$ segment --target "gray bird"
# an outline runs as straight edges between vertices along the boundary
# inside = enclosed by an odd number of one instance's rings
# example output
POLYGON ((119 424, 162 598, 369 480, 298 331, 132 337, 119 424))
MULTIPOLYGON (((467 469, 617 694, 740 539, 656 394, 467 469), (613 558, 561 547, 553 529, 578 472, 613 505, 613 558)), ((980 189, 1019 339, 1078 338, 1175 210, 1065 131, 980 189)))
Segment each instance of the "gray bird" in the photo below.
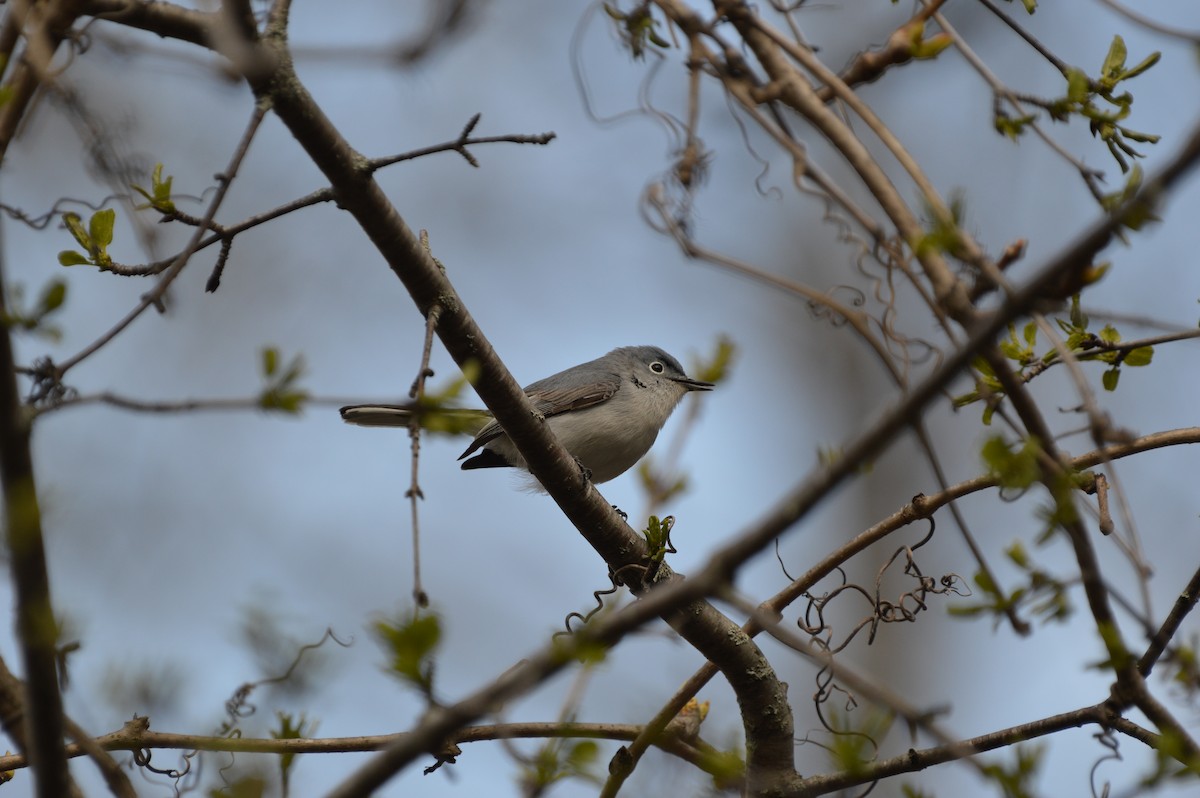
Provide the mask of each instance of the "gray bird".
MULTIPOLYGON (((646 454, 679 401, 689 392, 711 390, 714 384, 689 378, 677 360, 659 347, 649 346, 618 348, 601 357, 565 370, 531 384, 523 389, 537 411, 544 416, 559 441, 590 473, 593 483, 604 483, 624 473, 646 454)), ((527 470, 526 462, 498 424, 483 410, 460 411, 478 416, 483 425, 458 460, 479 452, 461 465, 462 469, 513 467, 527 470)), ((363 426, 404 427, 410 423, 412 408, 389 405, 352 405, 340 409, 344 421, 363 426)))

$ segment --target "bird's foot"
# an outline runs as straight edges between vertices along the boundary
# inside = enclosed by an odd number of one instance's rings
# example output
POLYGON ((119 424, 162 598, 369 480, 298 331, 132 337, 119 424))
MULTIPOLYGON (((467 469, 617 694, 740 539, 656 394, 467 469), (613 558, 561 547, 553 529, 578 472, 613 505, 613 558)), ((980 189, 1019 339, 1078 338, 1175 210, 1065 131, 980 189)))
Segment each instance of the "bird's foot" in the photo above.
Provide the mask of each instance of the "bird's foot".
POLYGON ((579 469, 583 483, 585 486, 591 483, 592 477, 592 472, 580 461, 578 457, 574 458, 576 464, 579 469))

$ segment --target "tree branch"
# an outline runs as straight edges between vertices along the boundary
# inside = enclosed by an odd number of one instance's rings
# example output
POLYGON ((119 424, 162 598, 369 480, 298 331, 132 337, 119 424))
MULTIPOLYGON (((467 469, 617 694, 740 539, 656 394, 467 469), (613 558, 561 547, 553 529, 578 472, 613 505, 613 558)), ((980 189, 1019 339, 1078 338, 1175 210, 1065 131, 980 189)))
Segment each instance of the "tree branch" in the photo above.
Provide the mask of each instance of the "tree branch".
POLYGON ((1186 617, 1195 607, 1200 598, 1200 568, 1198 568, 1187 585, 1177 598, 1170 612, 1159 629, 1154 635, 1146 651, 1138 662, 1138 672, 1145 678, 1149 676, 1158 660, 1186 617))
MULTIPOLYGON (((59 690, 56 647, 58 626, 53 609, 30 442, 31 416, 21 404, 13 355, 11 331, 7 325, 0 325, 0 485, 3 489, 6 537, 11 575, 16 594, 16 636, 21 647, 25 684, 24 719, 27 730, 27 751, 33 763, 38 798, 54 798, 67 795, 72 787, 63 750, 63 706, 59 690)), ((0 319, 9 317, 6 280, 0 273, 0 319)))
MULTIPOLYGON (((169 749, 194 751, 270 754, 323 754, 378 751, 409 737, 411 733, 332 738, 260 738, 198 735, 150 731, 145 717, 127 722, 121 730, 89 739, 86 745, 72 743, 66 747, 66 756, 72 758, 87 755, 90 747, 106 751, 137 751, 145 749, 169 749)), ((513 739, 592 739, 625 741, 634 739, 642 727, 630 724, 559 722, 524 722, 520 723, 460 727, 446 741, 446 745, 513 739)), ((666 734, 657 741, 656 748, 712 773, 711 760, 706 761, 705 754, 716 749, 699 739, 687 740, 666 734)), ((20 754, 0 756, 0 772, 29 767, 29 758, 20 754)))
POLYGON ((24 33, 26 46, 18 59, 11 59, 14 53, 5 51, 4 67, 11 60, 16 61, 3 87, 6 93, 5 101, 0 108, 0 162, 5 157, 37 89, 42 83, 53 58, 66 33, 82 13, 80 0, 52 0, 43 3, 25 2, 9 3, 5 16, 5 46, 10 49, 15 48, 18 34, 24 33))
MULTIPOLYGON (((406 287, 423 316, 435 305, 443 307, 437 334, 460 368, 472 362, 479 369, 476 391, 528 462, 530 470, 573 523, 614 571, 643 570, 647 553, 644 542, 619 518, 609 503, 582 478, 576 462, 553 437, 467 310, 443 271, 436 265, 372 177, 368 162, 348 145, 308 93, 293 70, 281 32, 268 33, 263 44, 275 49, 276 71, 267 77, 248 76, 257 97, 269 103, 328 180, 341 206, 353 216, 406 287)), ((662 606, 665 618, 680 635, 721 668, 737 696, 746 733, 750 791, 768 793, 794 778, 792 724, 785 690, 762 653, 740 631, 739 627, 693 594, 686 601, 662 606)), ((393 774, 393 757, 380 757, 356 776, 345 795, 375 789, 393 774)), ((657 583, 676 581, 674 574, 665 567, 658 570, 657 583)), ((651 586, 633 586, 640 593, 651 586)))
POLYGON ((961 759, 965 754, 972 755, 1089 724, 1107 725, 1109 717, 1108 709, 1102 704, 1056 715, 938 747, 919 750, 911 749, 904 754, 888 759, 866 764, 859 769, 843 771, 829 775, 809 777, 802 788, 795 793, 796 798, 808 798, 875 782, 883 778, 923 770, 931 766, 961 759))

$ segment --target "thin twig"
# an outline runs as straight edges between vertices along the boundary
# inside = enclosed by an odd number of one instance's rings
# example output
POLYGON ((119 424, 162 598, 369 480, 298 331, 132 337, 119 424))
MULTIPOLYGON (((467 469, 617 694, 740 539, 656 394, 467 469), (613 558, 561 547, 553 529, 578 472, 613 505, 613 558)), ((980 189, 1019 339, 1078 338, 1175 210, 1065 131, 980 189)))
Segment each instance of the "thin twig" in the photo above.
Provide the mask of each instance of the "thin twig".
MULTIPOLYGON (((420 415, 415 413, 411 416, 408 428, 411 444, 411 483, 404 496, 410 500, 413 567, 413 585, 414 613, 429 606, 429 598, 421 582, 420 553, 419 502, 424 496, 419 484, 420 436, 420 415)), ((426 314, 425 336, 419 370, 408 395, 419 404, 424 397, 427 378, 434 374, 429 365, 437 324, 442 312, 441 304, 434 304, 426 314)), ((427 230, 421 230, 419 235, 421 244, 432 258, 427 230)))
MULTIPOLYGON (((304 208, 336 200, 332 188, 325 187, 266 211, 232 224, 218 224, 211 218, 198 217, 178 211, 163 215, 161 221, 177 221, 213 234, 201 238, 192 249, 193 254, 216 244, 229 245, 239 234, 304 208)), ((369 171, 375 171, 389 165, 448 150, 459 150, 472 145, 499 142, 545 144, 554 138, 555 134, 546 133, 538 135, 511 134, 500 136, 467 138, 371 160, 367 163, 369 171)), ((161 274, 177 262, 182 255, 178 253, 167 258, 143 264, 130 264, 114 263, 107 270, 123 276, 147 276, 161 274)), ((60 200, 51 212, 30 220, 18 210, 0 206, 10 215, 35 227, 56 216, 60 200)), ((96 206, 75 199, 93 210, 98 210, 113 199, 129 199, 128 195, 111 195, 96 206)))
MULTIPOLYGON (((151 731, 144 717, 129 722, 120 730, 91 739, 89 746, 105 751, 172 750, 274 754, 327 754, 378 751, 408 737, 409 733, 330 738, 259 738, 240 736, 210 736, 151 731)), ((558 721, 554 722, 529 722, 461 727, 446 741, 459 744, 514 739, 580 739, 626 741, 634 739, 641 727, 630 724, 588 723, 558 721)), ((685 741, 667 735, 656 744, 661 750, 706 770, 711 770, 712 759, 704 754, 713 748, 701 740, 685 741)), ((29 767, 28 758, 22 754, 0 755, 0 770, 8 771, 29 767)), ((88 754, 83 744, 73 743, 66 746, 66 757, 74 758, 88 754)))
MULTIPOLYGON (((242 412, 263 410, 261 397, 192 399, 155 401, 129 397, 111 392, 69 396, 54 404, 36 408, 34 417, 38 419, 65 409, 102 404, 129 411, 153 414, 172 414, 190 412, 242 412)), ((362 402, 361 398, 333 397, 306 397, 303 405, 335 408, 362 402)))
POLYGON ((478 165, 466 150, 467 147, 479 144, 500 143, 547 145, 557 137, 553 131, 534 135, 512 134, 498 136, 478 137, 461 136, 458 139, 409 151, 401 154, 370 159, 367 163, 367 168, 372 172, 397 163, 447 151, 458 152, 474 166, 478 165))
POLYGON ((1200 600, 1200 568, 1198 568, 1187 585, 1181 592, 1167 617, 1151 641, 1146 651, 1138 662, 1138 672, 1145 678, 1149 677, 1156 663, 1166 649, 1169 641, 1173 639, 1182 622, 1200 600))
POLYGON ((137 306, 105 333, 78 353, 57 366, 59 379, 71 369, 109 343, 151 306, 162 309, 162 301, 169 286, 181 272, 198 246, 220 207, 231 185, 268 110, 264 103, 257 103, 240 141, 225 171, 219 177, 219 186, 210 202, 202 221, 193 234, 187 246, 175 258, 155 287, 143 297, 137 306))
POLYGON ((1188 31, 1180 28, 1176 28, 1156 21, 1134 10, 1115 0, 1098 0, 1104 5, 1138 25, 1160 34, 1181 39, 1194 45, 1200 45, 1200 31, 1188 31))
POLYGON ((1060 59, 1035 37, 1002 11, 990 0, 977 0, 989 10, 993 15, 999 19, 1064 76, 1066 76, 1070 65, 1060 59))

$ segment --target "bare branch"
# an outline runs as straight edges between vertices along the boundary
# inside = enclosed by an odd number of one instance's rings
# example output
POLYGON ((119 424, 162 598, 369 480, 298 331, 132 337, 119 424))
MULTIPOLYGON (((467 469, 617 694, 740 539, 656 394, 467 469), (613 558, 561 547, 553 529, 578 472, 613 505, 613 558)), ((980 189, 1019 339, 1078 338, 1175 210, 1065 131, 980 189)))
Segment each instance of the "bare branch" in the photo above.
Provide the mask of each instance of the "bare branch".
MULTIPOLYGON (((16 622, 26 686, 24 708, 27 749, 34 765, 37 795, 41 798, 69 795, 72 786, 63 751, 63 707, 59 687, 56 649, 58 628, 51 597, 40 510, 30 445, 31 417, 23 408, 17 384, 10 326, 0 324, 0 485, 3 489, 6 540, 12 579, 16 594, 16 622)), ((6 281, 0 273, 0 317, 9 317, 6 281)))
MULTIPOLYGON (((105 751, 171 750, 271 754, 326 754, 379 751, 409 737, 411 733, 332 738, 258 738, 239 736, 212 736, 150 731, 146 717, 128 721, 121 730, 87 740, 87 744, 74 743, 66 746, 66 755, 71 758, 87 755, 89 747, 105 751)), ((532 722, 460 727, 446 741, 446 745, 517 739, 588 739, 626 741, 634 739, 640 730, 637 725, 556 721, 543 723, 532 722)), ((667 734, 656 743, 659 749, 702 769, 711 768, 711 758, 705 756, 713 748, 702 740, 686 740, 667 734)), ((0 756, 0 769, 6 771, 29 767, 28 758, 20 754, 0 756)), ((118 792, 121 798, 134 793, 118 792)))
POLYGON ((1148 678, 1157 662, 1178 630, 1183 621, 1200 600, 1200 568, 1198 568, 1185 588, 1180 592, 1173 607, 1161 626, 1154 635, 1146 651, 1138 662, 1138 671, 1143 678, 1148 678))

